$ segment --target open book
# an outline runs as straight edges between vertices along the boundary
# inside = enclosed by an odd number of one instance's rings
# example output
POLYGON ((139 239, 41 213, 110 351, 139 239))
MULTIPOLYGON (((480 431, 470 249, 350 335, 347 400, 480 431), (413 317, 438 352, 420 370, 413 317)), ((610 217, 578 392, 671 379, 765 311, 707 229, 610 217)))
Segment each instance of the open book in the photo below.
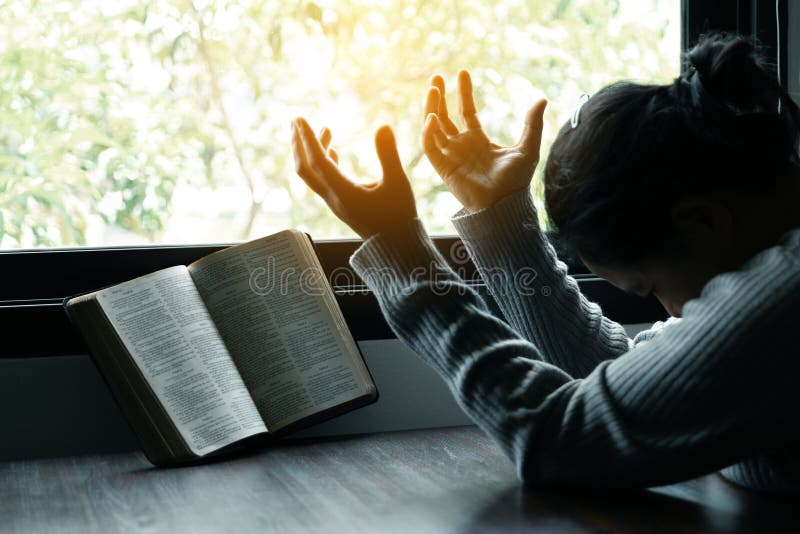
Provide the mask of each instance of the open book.
POLYGON ((304 427, 377 400, 377 391, 361 355, 347 327, 308 236, 298 231, 290 230, 216 252, 187 266, 170 267, 94 293, 67 299, 64 306, 86 340, 96 362, 139 439, 148 458, 156 465, 182 463, 220 452, 254 436, 267 436, 304 427))

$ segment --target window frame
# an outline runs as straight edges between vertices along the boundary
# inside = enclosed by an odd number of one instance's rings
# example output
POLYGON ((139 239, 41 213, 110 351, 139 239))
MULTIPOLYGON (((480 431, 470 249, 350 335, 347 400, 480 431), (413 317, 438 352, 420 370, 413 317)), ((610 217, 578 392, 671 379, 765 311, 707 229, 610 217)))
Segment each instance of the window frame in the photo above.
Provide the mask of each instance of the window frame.
MULTIPOLYGON (((86 348, 81 338, 72 327, 63 309, 64 298, 116 284, 167 267, 187 264, 230 245, 213 245, 79 248, 13 251, 0 252, 0 272, 9 273, 0 284, 0 323, 6 333, 2 357, 62 356, 86 353, 86 348)), ((315 241, 315 248, 327 277, 333 282, 335 295, 355 340, 388 339, 396 337, 383 318, 376 300, 350 268, 348 258, 362 242, 353 239, 315 241), (342 278, 353 283, 336 285, 342 278)), ((628 323, 650 321, 663 318, 664 312, 654 299, 640 299, 617 290, 606 282, 589 274, 584 266, 574 265, 570 268, 588 297, 601 302, 609 315, 622 322, 628 323)), ((434 242, 438 249, 465 280, 487 299, 496 313, 501 313, 481 281, 473 262, 451 258, 450 252, 459 249, 459 238, 454 236, 434 236, 434 242)))
MULTIPOLYGON (((713 0, 681 0, 681 47, 684 52, 695 44, 700 36, 711 31, 733 32, 757 38, 763 46, 767 57, 776 58, 779 44, 781 61, 779 73, 782 83, 786 84, 788 70, 787 51, 787 38, 789 9, 787 0, 778 0, 777 5, 780 17, 780 29, 775 22, 776 2, 752 0, 736 0, 728 2, 720 2, 713 0)), ((687 65, 683 64, 682 69, 687 65)))
MULTIPOLYGON (((0 286, 0 324, 4 333, 4 346, 0 358, 15 358, 85 354, 87 350, 81 338, 72 327, 63 309, 63 298, 122 282, 162 268, 189 263, 229 245, 213 245, 109 247, 0 251, 0 273, 4 273, 0 286)), ((711 0, 681 0, 681 47, 684 51, 708 30, 734 31, 758 37, 773 55, 777 40, 773 3, 744 0, 722 3, 711 0)), ((600 278, 592 275, 579 263, 570 262, 569 269, 587 297, 599 303, 609 317, 623 323, 643 323, 665 318, 666 314, 654 298, 643 299, 626 294, 600 278)), ((356 340, 395 338, 382 316, 376 300, 351 271, 353 284, 334 288, 337 300, 356 340)), ((316 242, 315 246, 326 274, 349 269, 348 258, 360 243, 356 239, 335 239, 316 242)), ((486 299, 498 314, 498 310, 471 262, 454 262, 449 253, 457 246, 458 238, 454 236, 433 236, 435 245, 486 299)), ((782 1, 781 55, 786 58, 787 3, 782 1)), ((786 80, 786 60, 781 66, 782 80, 786 80)))

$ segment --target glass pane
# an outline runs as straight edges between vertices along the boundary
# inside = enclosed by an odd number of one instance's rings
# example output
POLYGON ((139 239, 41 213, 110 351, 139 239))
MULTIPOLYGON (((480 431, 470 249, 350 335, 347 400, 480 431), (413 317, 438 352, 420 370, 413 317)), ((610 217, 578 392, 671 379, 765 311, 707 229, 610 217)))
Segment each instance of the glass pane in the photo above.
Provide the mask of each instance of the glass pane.
POLYGON ((422 155, 418 140, 424 94, 431 74, 442 73, 452 89, 457 68, 468 67, 473 73, 481 118, 493 138, 502 144, 514 142, 528 107, 542 92, 549 98, 544 145, 546 150, 559 125, 569 118, 581 92, 590 93, 619 78, 664 82, 679 73, 679 0, 519 0, 383 1, 319 0, 315 2, 178 0, 0 0, 0 248, 53 246, 231 242, 295 226, 318 238, 355 236, 294 175, 288 139, 290 119, 306 115, 315 127, 330 126, 346 172, 359 178, 377 176, 371 133, 383 122, 393 125, 418 198, 420 212, 433 233, 453 233, 448 219, 458 207, 422 155))

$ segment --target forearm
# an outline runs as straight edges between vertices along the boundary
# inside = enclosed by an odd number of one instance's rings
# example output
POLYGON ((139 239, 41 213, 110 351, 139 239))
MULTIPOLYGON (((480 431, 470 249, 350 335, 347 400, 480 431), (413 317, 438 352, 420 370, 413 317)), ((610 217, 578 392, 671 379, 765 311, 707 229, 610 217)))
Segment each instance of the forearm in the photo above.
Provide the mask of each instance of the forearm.
POLYGON ((374 236, 358 249, 350 260, 359 275, 374 293, 391 328, 445 377, 456 375, 461 360, 470 356, 463 354, 445 353, 441 341, 458 333, 465 344, 482 343, 483 330, 469 330, 470 321, 480 318, 479 323, 489 322, 506 338, 519 337, 505 323, 491 314, 481 297, 462 281, 441 256, 427 236, 419 221, 401 228, 393 236, 374 236))
POLYGON ((539 229, 536 210, 528 190, 521 190, 487 209, 474 213, 461 212, 453 218, 453 222, 482 276, 508 321, 516 330, 540 349, 545 360, 558 366, 577 377, 586 376, 601 361, 612 359, 629 350, 631 342, 622 326, 604 317, 599 306, 587 300, 580 291, 577 282, 567 274, 567 266, 557 258, 555 251, 539 229))
POLYGON ((491 315, 480 297, 460 281, 435 250, 419 224, 390 238, 372 237, 354 256, 351 262, 375 294, 390 325, 398 336, 439 372, 469 416, 490 433, 517 464, 522 478, 534 484, 634 487, 666 483, 709 472, 740 459, 754 448, 750 436, 761 433, 770 421, 741 394, 743 379, 750 378, 708 365, 699 376, 693 368, 668 376, 667 372, 718 353, 718 349, 703 342, 703 329, 689 325, 672 338, 656 339, 614 361, 602 363, 585 379, 575 379, 559 368, 544 361, 538 348, 491 315))

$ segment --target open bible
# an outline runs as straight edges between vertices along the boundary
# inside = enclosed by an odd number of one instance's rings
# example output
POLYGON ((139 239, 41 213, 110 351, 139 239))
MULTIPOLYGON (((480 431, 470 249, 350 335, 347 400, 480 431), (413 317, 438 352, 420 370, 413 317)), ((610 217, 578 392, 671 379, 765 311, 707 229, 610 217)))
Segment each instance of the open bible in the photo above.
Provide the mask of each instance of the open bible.
POLYGON ((156 465, 184 463, 224 451, 244 443, 302 428, 377 400, 377 390, 347 326, 308 237, 299 231, 289 230, 216 252, 189 265, 167 268, 106 289, 65 300, 66 310, 85 338, 96 363, 138 437, 149 460, 156 465))

